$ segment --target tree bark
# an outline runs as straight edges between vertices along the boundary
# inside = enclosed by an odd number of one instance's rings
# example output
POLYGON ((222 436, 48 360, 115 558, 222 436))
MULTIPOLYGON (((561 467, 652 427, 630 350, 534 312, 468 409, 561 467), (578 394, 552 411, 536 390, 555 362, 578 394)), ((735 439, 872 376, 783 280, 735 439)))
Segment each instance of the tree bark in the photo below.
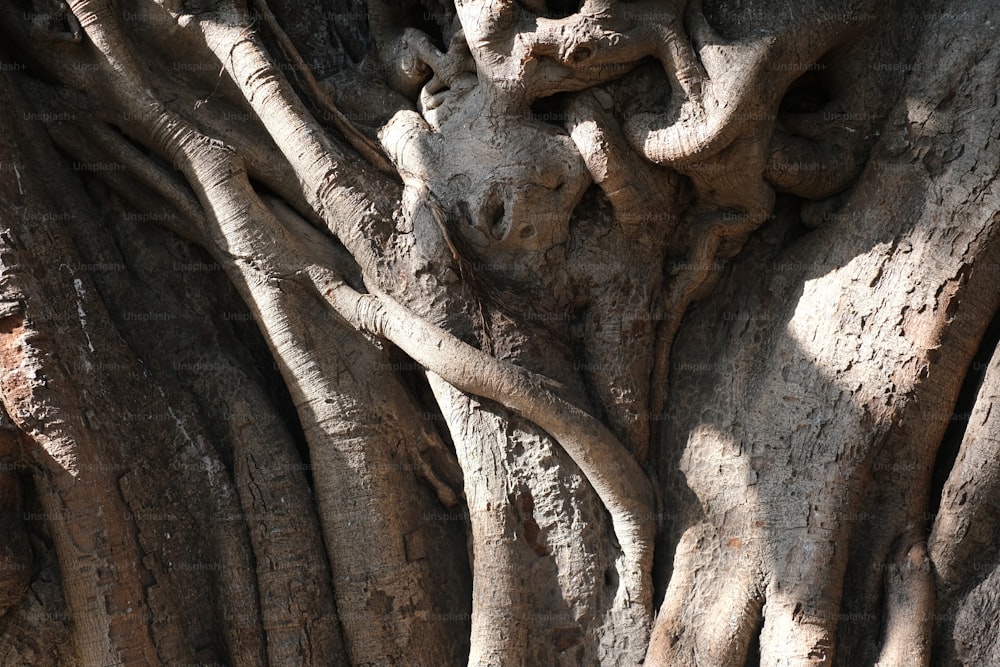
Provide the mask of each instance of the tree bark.
POLYGON ((997 195, 1000 61, 991 36, 1000 15, 989 3, 762 2, 462 1, 244 0, 20 0, 0 9, 0 541, 0 664, 477 665, 985 665, 1000 661, 1000 551, 993 545, 1000 494, 998 467, 1000 200, 997 195))

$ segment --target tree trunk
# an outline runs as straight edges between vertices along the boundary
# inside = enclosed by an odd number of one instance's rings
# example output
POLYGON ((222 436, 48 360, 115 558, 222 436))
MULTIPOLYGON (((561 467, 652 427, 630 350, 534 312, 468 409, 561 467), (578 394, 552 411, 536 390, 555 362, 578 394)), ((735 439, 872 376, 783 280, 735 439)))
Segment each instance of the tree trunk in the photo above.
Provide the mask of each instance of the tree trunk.
POLYGON ((18 0, 0 10, 0 665, 232 664, 237 665, 988 665, 1000 662, 1000 549, 994 546, 1000 497, 1000 318, 1000 231, 997 9, 989 3, 817 0, 658 2, 251 0, 18 0))

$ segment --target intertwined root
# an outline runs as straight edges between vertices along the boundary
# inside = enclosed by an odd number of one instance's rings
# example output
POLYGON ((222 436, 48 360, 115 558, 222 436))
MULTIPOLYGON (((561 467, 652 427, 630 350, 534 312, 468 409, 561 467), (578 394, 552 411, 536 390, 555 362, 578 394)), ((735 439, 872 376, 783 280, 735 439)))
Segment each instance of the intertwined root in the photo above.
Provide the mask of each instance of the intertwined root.
MULTIPOLYGON (((649 427, 663 413, 671 344, 688 305, 711 289, 718 258, 731 256, 771 214, 776 189, 807 197, 826 197, 848 186, 860 163, 850 127, 829 146, 808 120, 778 117, 781 100, 800 71, 772 66, 787 59, 810 66, 831 49, 848 44, 864 26, 833 31, 837 20, 752 41, 724 40, 706 24, 696 3, 589 1, 563 19, 539 16, 545 3, 459 1, 454 20, 442 23, 443 52, 422 32, 390 22, 372 24, 390 82, 419 105, 399 112, 381 131, 381 141, 405 183, 405 190, 368 167, 322 131, 263 46, 244 8, 226 4, 207 14, 168 16, 187 44, 225 71, 224 89, 260 123, 228 134, 206 130, 165 103, 167 82, 147 75, 108 3, 77 0, 71 5, 89 39, 71 48, 111 67, 101 78, 51 59, 52 70, 70 86, 102 92, 129 138, 177 166, 188 186, 105 127, 106 148, 135 168, 143 183, 182 213, 176 229, 213 252, 258 318, 299 406, 318 470, 317 486, 327 548, 345 582, 336 592, 352 657, 363 662, 402 660, 412 645, 440 643, 443 661, 457 651, 444 626, 396 609, 400 632, 371 631, 358 615, 371 580, 420 607, 432 607, 429 565, 390 537, 420 532, 408 514, 363 545, 376 573, 352 552, 351 527, 336 506, 345 489, 388 515, 406 494, 383 479, 364 485, 368 455, 381 455, 403 440, 421 451, 447 452, 434 432, 415 433, 400 419, 379 427, 378 408, 358 398, 365 391, 410 401, 392 373, 373 374, 377 381, 351 383, 343 355, 374 361, 374 347, 347 327, 393 343, 424 368, 461 453, 469 497, 479 490, 471 478, 492 464, 530 461, 505 457, 516 444, 543 447, 563 469, 546 481, 550 490, 579 473, 574 512, 594 494, 611 520, 617 561, 603 573, 611 601, 596 599, 607 590, 576 592, 574 612, 596 628, 621 630, 631 659, 642 654, 652 622, 652 540, 658 514, 643 463, 664 435, 649 427), (572 308, 586 309, 584 373, 565 361, 550 362, 524 342, 541 329, 501 319, 509 315, 478 300, 465 251, 510 278, 562 286, 564 294, 532 305, 557 321, 572 308), (628 73, 646 56, 658 60, 673 90, 666 108, 615 114, 622 100, 597 87, 628 73), (592 180, 613 208, 615 230, 575 231, 571 217, 592 180), (530 104, 556 93, 582 91, 566 105, 565 128, 531 117, 530 104), (596 278, 583 276, 589 258, 612 251, 619 266, 596 278), (328 307, 334 314, 344 345, 316 335, 328 307), (580 376, 589 381, 604 422, 585 409, 580 376), (829 163, 832 180, 791 166, 804 160, 829 163), (296 208, 264 202, 252 184, 257 179, 296 208), (515 341, 507 350, 483 352, 495 330, 515 341), (419 585, 381 578, 382 571, 412 572, 419 585), (545 362, 557 367, 562 385, 534 370, 545 362), (640 344, 618 356, 613 342, 628 337, 640 344), (488 456, 474 446, 488 436, 497 439, 488 456), (664 276, 666 254, 685 259, 664 276), (330 231, 341 247, 305 221, 330 231)), ((763 618, 762 651, 772 663, 829 662, 834 642, 841 562, 827 533, 807 534, 800 541, 806 573, 793 583, 759 551, 745 551, 709 519, 683 539, 647 663, 740 663, 763 618), (708 588, 716 598, 707 615, 716 618, 736 609, 724 624, 708 622, 682 601, 708 588), (705 540, 737 550, 703 552, 705 540), (818 590, 831 594, 816 604, 801 604, 818 590), (721 567, 735 572, 724 586, 715 575, 721 567)), ((523 662, 530 631, 521 607, 532 597, 517 576, 528 543, 531 559, 552 556, 531 475, 518 470, 515 493, 496 489, 471 518, 477 567, 472 654, 488 661, 523 662), (492 636, 496 616, 511 622, 492 636)), ((926 606, 926 574, 919 545, 906 544, 889 597, 926 606)), ((306 71, 305 86, 356 149, 384 171, 387 167, 377 150, 323 99, 325 93, 306 71)), ((448 506, 459 502, 454 489, 425 465, 421 471, 448 506)), ((58 129, 52 133, 69 152, 95 150, 58 129)), ((749 526, 747 542, 768 543, 773 525, 749 526)), ((895 624, 892 637, 913 636, 913 624, 895 624)), ((558 642, 584 641, 560 626, 558 642)), ((887 641, 885 662, 900 653, 887 641)), ((551 327, 568 339, 569 324, 551 327)), ((303 65, 279 34, 290 58, 303 65)))

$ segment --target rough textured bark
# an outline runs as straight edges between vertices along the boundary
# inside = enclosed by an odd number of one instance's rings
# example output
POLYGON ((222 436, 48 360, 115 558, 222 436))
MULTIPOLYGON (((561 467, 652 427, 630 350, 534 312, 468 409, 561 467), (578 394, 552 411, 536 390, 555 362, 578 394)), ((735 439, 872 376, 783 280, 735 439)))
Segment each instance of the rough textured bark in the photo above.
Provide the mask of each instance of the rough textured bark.
POLYGON ((1000 16, 990 3, 705 1, 185 0, 16 0, 0 12, 0 664, 479 665, 986 665, 1000 660, 996 533, 998 355, 998 62, 991 33, 1000 16))

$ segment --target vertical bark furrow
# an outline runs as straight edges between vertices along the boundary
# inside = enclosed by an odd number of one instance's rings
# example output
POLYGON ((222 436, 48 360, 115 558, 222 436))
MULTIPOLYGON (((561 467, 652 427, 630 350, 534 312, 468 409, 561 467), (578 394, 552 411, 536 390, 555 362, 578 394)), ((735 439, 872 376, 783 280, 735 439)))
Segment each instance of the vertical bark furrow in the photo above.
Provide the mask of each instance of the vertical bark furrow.
POLYGON ((0 334, 0 401, 31 444, 28 454, 42 505, 42 515, 55 541, 68 608, 76 619, 74 641, 84 664, 111 664, 127 659, 155 665, 158 659, 151 635, 142 582, 145 575, 133 529, 123 520, 128 511, 117 489, 117 477, 124 465, 116 431, 101 431, 104 415, 93 415, 90 396, 94 389, 84 370, 112 357, 114 340, 106 344, 102 337, 109 333, 106 317, 91 281, 68 265, 74 261, 64 235, 55 228, 53 211, 27 225, 22 214, 15 214, 32 197, 49 202, 39 144, 22 144, 25 136, 43 142, 37 130, 11 117, 18 106, 11 82, 7 79, 3 96, 4 122, 0 124, 7 159, 24 167, 23 181, 8 170, 0 183, 0 205, 8 212, 0 244, 0 289, 20 295, 29 306, 18 318, 6 318, 0 334), (52 325, 68 312, 76 314, 73 338, 62 337, 52 325), (49 267, 35 275, 26 271, 27 266, 49 267), (84 512, 83 507, 104 507, 100 512, 84 512))
POLYGON ((1000 354, 995 353, 988 365, 973 408, 958 456, 944 489, 940 508, 935 518, 929 544, 930 553, 942 591, 950 597, 968 577, 968 570, 986 562, 993 555, 1000 555, 995 542, 999 522, 995 511, 1000 505, 1000 410, 1000 354))

